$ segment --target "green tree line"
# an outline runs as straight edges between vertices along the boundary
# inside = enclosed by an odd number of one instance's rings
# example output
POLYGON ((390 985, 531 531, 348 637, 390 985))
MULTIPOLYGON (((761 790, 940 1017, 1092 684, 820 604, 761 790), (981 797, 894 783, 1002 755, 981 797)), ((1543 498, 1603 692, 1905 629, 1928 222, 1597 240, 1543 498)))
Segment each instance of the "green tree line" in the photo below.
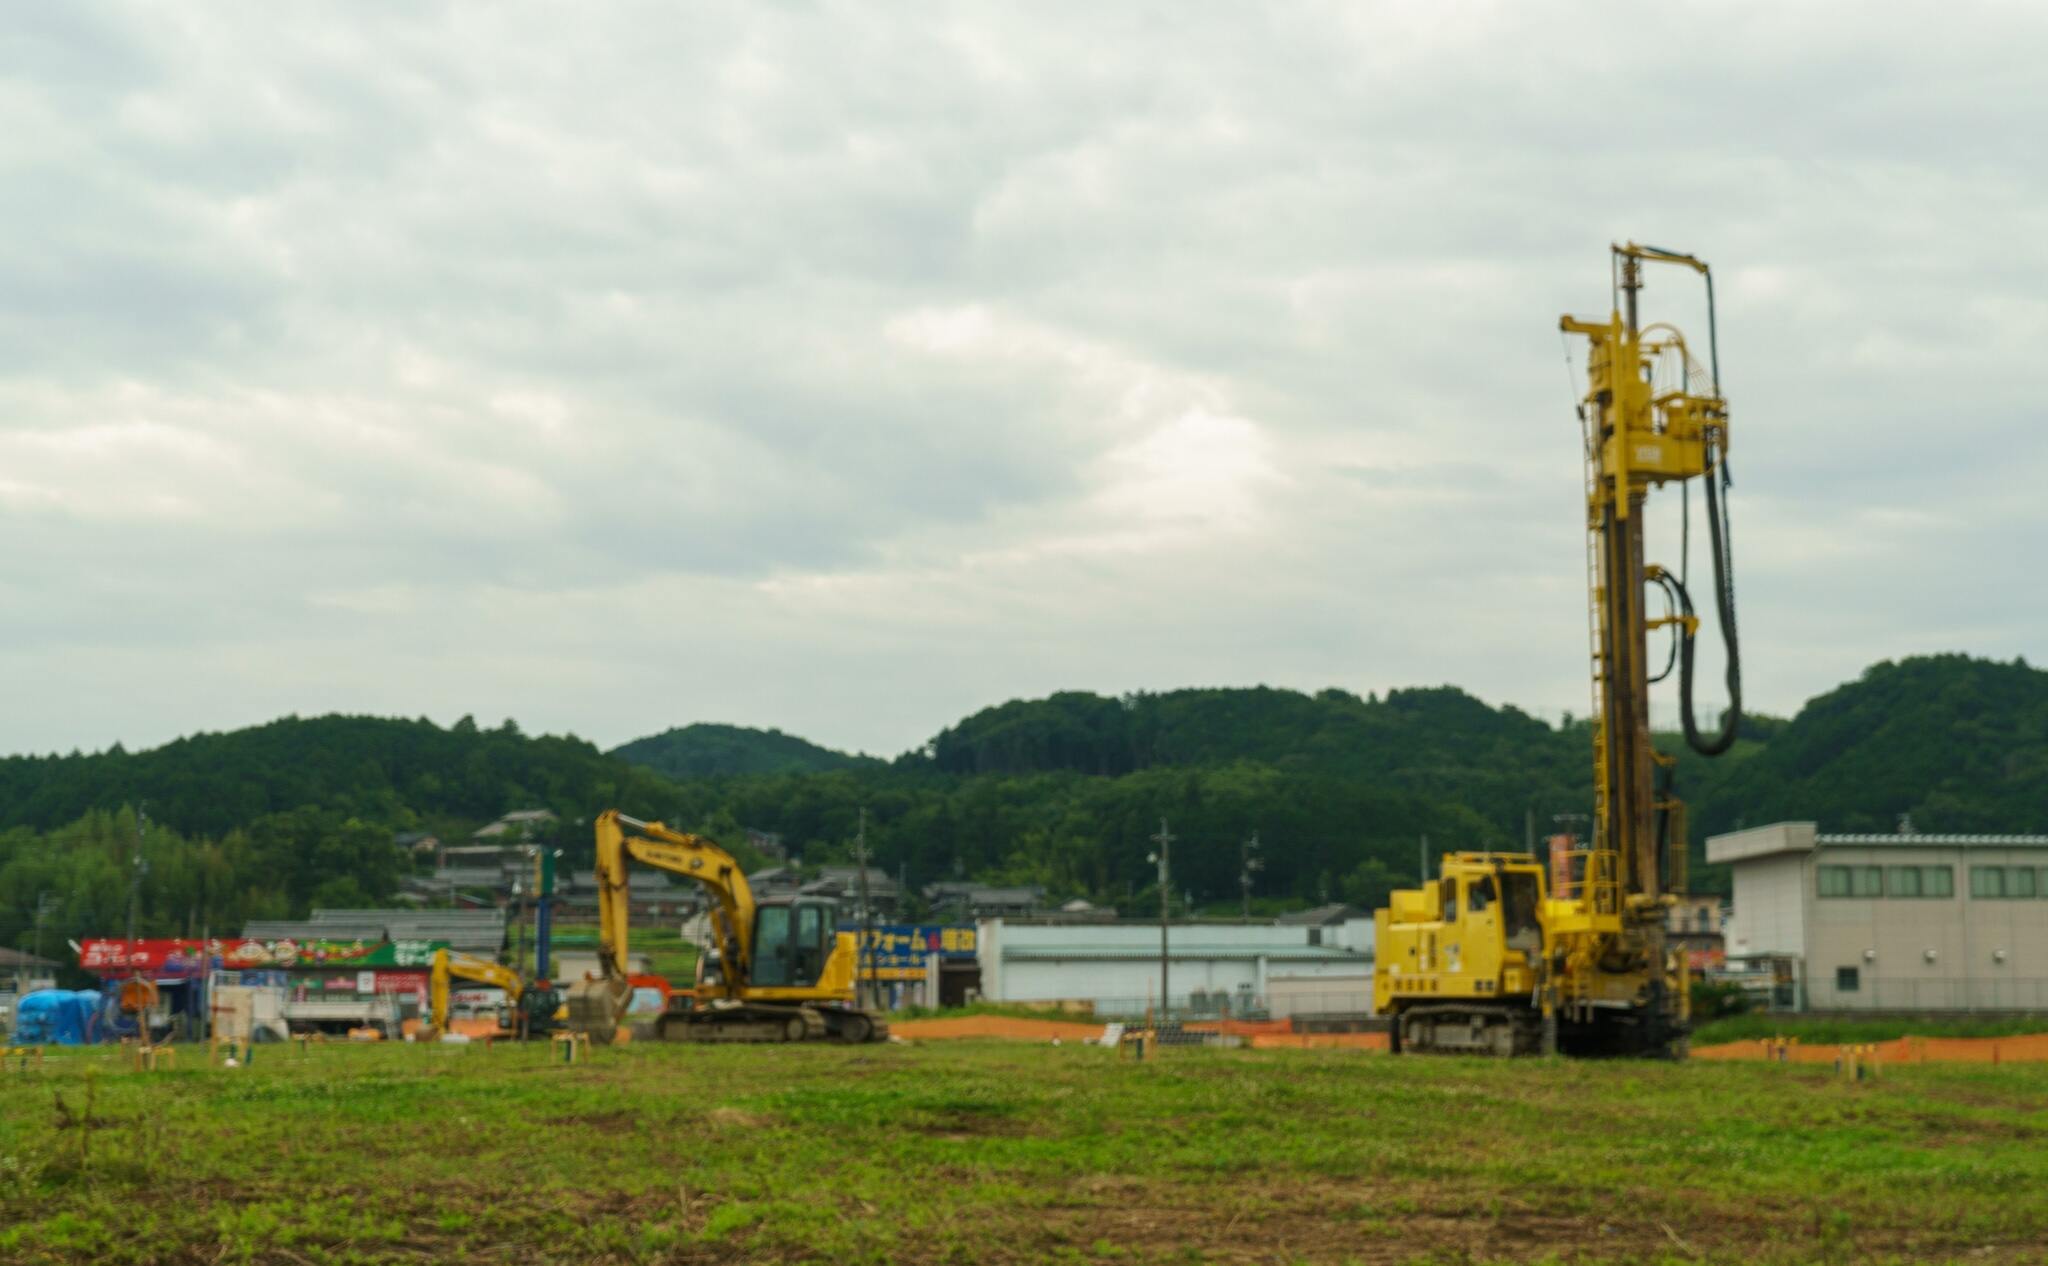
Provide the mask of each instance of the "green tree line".
MULTIPOLYGON (((546 806, 561 816, 557 839, 572 866, 588 863, 588 819, 607 805, 714 836, 753 863, 747 829, 773 832, 808 863, 847 859, 862 809, 875 862, 915 886, 952 877, 1043 884, 1053 894, 1148 911, 1158 902, 1147 854, 1162 816, 1175 832, 1175 900, 1215 904, 1236 898, 1240 841, 1258 831, 1264 863, 1257 894, 1287 904, 1344 899, 1372 905, 1415 875, 1420 836, 1436 849, 1513 847, 1590 808, 1590 730, 1582 720, 1555 725, 1442 686, 1361 698, 1341 691, 1191 690, 1111 698, 1074 692, 984 709, 890 762, 848 757, 784 735, 729 726, 691 726, 607 753, 576 737, 372 717, 289 718, 233 733, 194 735, 149 751, 4 758, 0 774, 0 943, 26 945, 39 894, 62 903, 44 936, 117 933, 125 921, 135 806, 148 805, 140 928, 155 935, 389 899, 415 861, 391 841, 397 831, 429 830, 455 840, 508 810, 546 806)), ((1903 814, 1920 830, 2029 831, 2048 827, 2048 672, 1952 654, 1883 663, 1809 703, 1792 720, 1752 719, 1733 753, 1714 761, 1680 753, 1677 790, 1691 804, 1695 889, 1721 891, 1727 877, 1701 864, 1706 834, 1788 818, 1812 818, 1830 830, 1891 830, 1903 814)))

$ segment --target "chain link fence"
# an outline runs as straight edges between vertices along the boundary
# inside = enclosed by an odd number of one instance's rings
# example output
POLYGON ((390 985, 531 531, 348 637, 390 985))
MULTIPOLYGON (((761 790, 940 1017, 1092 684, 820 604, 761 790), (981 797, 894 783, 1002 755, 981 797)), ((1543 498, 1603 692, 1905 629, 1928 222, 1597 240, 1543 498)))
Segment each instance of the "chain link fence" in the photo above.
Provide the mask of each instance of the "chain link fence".
MULTIPOLYGON (((1360 1017, 1370 1014, 1371 1000, 1369 989, 1357 988, 1325 991, 1284 990, 1262 995, 1248 991, 1196 991, 1171 997, 1165 1013, 1178 1020, 1200 1021, 1231 1019, 1257 1021, 1297 1018, 1360 1017)), ((1108 1020, 1136 1020, 1161 1013, 1156 995, 1024 1003, 1045 1006, 1050 1010, 1108 1020)))

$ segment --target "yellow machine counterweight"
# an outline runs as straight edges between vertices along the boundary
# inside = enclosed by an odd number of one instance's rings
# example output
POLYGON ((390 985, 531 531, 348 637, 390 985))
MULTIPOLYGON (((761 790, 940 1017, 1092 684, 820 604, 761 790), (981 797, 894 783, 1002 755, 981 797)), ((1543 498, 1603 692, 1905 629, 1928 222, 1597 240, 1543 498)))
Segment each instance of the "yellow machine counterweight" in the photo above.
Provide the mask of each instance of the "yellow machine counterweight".
POLYGON ((1694 256, 1631 243, 1613 248, 1616 300, 1605 322, 1562 317, 1561 330, 1588 339, 1587 389, 1578 406, 1585 457, 1593 696, 1594 816, 1590 847, 1570 855, 1569 873, 1552 875, 1530 854, 1446 855, 1438 881, 1395 894, 1377 917, 1376 1004, 1393 1019, 1396 1050, 1683 1054, 1689 1016, 1685 963, 1665 942, 1667 912, 1686 885, 1687 819, 1672 784, 1676 760, 1652 746, 1648 691, 1676 668, 1685 741, 1702 755, 1719 755, 1733 744, 1740 718, 1740 679, 1727 514, 1728 413, 1720 388, 1711 271, 1694 256), (1711 736, 1699 730, 1693 704, 1695 616, 1686 553, 1677 572, 1645 562, 1644 509, 1652 488, 1698 479, 1703 486, 1715 610, 1725 643, 1729 705, 1711 736), (1670 263, 1694 270, 1706 281, 1710 363, 1700 366, 1675 326, 1638 322, 1643 264, 1670 263), (1669 630, 1669 652, 1661 669, 1651 672, 1650 634, 1669 630), (1645 599, 1653 587, 1663 596, 1662 614, 1649 616, 1645 599))

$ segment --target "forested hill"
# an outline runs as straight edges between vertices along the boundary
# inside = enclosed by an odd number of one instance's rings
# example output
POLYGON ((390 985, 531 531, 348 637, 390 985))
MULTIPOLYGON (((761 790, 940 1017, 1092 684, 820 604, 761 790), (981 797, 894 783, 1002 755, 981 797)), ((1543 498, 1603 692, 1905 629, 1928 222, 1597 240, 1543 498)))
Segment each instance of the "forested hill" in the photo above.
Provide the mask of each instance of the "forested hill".
POLYGON ((332 715, 308 719, 290 717, 238 731, 197 734, 134 754, 117 746, 102 753, 0 758, 0 826, 56 827, 93 810, 145 804, 152 819, 186 833, 218 835, 267 815, 312 805, 391 825, 450 818, 476 826, 511 809, 540 806, 589 813, 587 806, 638 804, 644 812, 672 802, 672 789, 657 775, 604 755, 588 742, 571 737, 526 737, 513 723, 481 730, 468 717, 445 729, 427 720, 332 715))
POLYGON ((1893 831, 1903 814, 1921 831, 2000 833, 2048 831, 2048 674, 2018 660, 2004 664, 1955 654, 1875 664, 1856 680, 1810 700, 1789 724, 1722 772, 1697 826, 1710 832, 1786 819, 1816 820, 1829 831, 1893 831))
POLYGON ((1245 689, 1194 689, 1111 698, 1074 692, 987 708, 937 735, 927 749, 930 766, 951 775, 1014 775, 1060 772, 1113 776, 1154 769, 1219 767, 1243 761, 1292 775, 1336 778, 1452 802, 1498 824, 1510 836, 1520 838, 1526 809, 1540 809, 1546 823, 1551 812, 1583 810, 1590 739, 1583 726, 1555 728, 1512 707, 1494 708, 1454 687, 1406 689, 1368 700, 1334 688, 1314 694, 1262 687, 1245 689))
POLYGON ((697 723, 638 739, 612 749, 610 755, 673 778, 744 774, 809 773, 879 764, 874 758, 835 751, 774 729, 757 729, 723 724, 697 723))
MULTIPOLYGON (((1528 824, 1545 835, 1555 815, 1590 810, 1590 734, 1584 722, 1558 727, 1446 687, 1362 699, 1339 691, 1188 690, 1115 699, 1077 693, 984 709, 892 763, 842 756, 777 733, 695 726, 606 753, 577 737, 529 737, 515 728, 362 717, 289 718, 233 733, 195 735, 149 751, 0 758, 0 944, 20 946, 42 895, 57 900, 50 935, 102 935, 123 916, 138 803, 150 812, 141 924, 144 933, 389 899, 420 860, 395 844, 397 832, 427 830, 455 840, 508 810, 545 806, 561 816, 552 837, 577 865, 588 854, 587 817, 610 804, 713 836, 751 861, 747 830, 772 831, 808 863, 846 858, 863 809, 875 860, 913 885, 957 877, 1044 884, 1056 897, 1085 896, 1134 909, 1158 901, 1146 853, 1162 816, 1175 832, 1175 901, 1235 907, 1240 843, 1257 831, 1264 859, 1256 895, 1275 906, 1340 898, 1371 904, 1414 875, 1420 835, 1438 849, 1520 847, 1528 824), (667 760, 668 774, 630 762, 667 760)), ((1693 806, 1693 849, 1714 831, 1790 818, 1815 819, 1829 830, 1890 830, 1904 813, 1923 831, 2048 831, 2048 675, 2022 664, 1946 656, 1879 664, 1781 722, 1760 718, 1722 760, 1681 755, 1678 792, 1693 806)), ((1726 876, 1694 870, 1709 891, 1726 876)))
POLYGON ((1390 691, 1384 701, 1330 688, 1313 695, 1278 689, 1191 689, 1111 698, 1074 691, 1035 701, 1014 701, 982 710, 939 734, 928 747, 933 765, 947 773, 1032 773, 1056 770, 1115 775, 1158 766, 1201 766, 1249 759, 1282 768, 1385 772, 1432 765, 1539 764, 1579 753, 1575 740, 1512 707, 1494 708, 1452 686, 1390 691))

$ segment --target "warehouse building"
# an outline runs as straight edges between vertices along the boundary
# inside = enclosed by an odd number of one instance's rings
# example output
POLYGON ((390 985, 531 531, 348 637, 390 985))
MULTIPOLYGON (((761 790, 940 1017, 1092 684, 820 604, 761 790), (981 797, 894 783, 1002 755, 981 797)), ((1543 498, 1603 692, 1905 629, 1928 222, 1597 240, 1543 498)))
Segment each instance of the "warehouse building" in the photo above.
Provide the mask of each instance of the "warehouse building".
POLYGON ((2048 1011, 2048 835, 1822 834, 1812 822, 1788 822, 1712 837, 1707 842, 1707 860, 1731 865, 1734 905, 1725 931, 1729 963, 1767 964, 1790 985, 1788 1004, 1798 1009, 2048 1011))
MULTIPOLYGON (((1368 916, 1332 923, 1183 922, 1170 925, 1168 987, 1173 1014, 1188 1016, 1247 1016, 1361 1015, 1370 1010, 1372 924, 1368 916)), ((978 922, 977 949, 983 998, 992 1001, 1043 1003, 1110 1016, 1137 1016, 1157 1005, 1160 993, 1160 929, 1158 923, 989 919, 978 922)))

